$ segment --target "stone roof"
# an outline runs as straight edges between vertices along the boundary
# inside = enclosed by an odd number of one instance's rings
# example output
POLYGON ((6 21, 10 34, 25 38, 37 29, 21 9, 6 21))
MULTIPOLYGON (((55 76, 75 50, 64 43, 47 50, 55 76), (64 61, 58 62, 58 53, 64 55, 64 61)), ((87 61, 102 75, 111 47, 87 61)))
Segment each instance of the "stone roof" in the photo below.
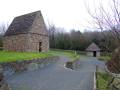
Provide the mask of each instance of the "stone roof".
POLYGON ((100 48, 94 43, 91 44, 91 46, 90 44, 86 50, 87 51, 100 51, 100 48))
POLYGON ((29 29, 32 25, 34 20, 38 13, 39 14, 41 15, 41 12, 39 11, 35 11, 37 12, 34 12, 20 16, 14 18, 14 19, 6 32, 4 36, 9 36, 13 35, 22 34, 28 33, 30 29, 29 29))

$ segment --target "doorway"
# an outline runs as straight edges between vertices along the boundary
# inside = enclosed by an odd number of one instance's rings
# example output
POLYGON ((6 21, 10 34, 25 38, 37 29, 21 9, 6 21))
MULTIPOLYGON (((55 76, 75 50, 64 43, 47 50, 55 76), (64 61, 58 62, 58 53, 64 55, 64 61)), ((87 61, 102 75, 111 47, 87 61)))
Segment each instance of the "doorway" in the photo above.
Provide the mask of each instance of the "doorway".
POLYGON ((93 51, 93 56, 96 57, 96 53, 97 55, 96 51, 93 51))
POLYGON ((42 50, 42 42, 39 42, 39 52, 43 51, 42 50))

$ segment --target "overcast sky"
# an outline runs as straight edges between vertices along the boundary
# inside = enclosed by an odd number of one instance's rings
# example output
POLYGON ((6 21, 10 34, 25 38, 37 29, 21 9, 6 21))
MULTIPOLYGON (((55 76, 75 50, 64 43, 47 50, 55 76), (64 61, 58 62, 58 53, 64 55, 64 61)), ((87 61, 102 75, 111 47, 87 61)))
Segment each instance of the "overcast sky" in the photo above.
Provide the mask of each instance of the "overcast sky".
MULTIPOLYGON (((78 29, 83 31, 85 29, 89 27, 86 27, 91 25, 87 22, 91 20, 89 15, 88 14, 84 3, 87 2, 91 6, 93 6, 93 3, 96 2, 98 3, 98 0, 66 0, 1 0, 0 3, 0 23, 4 22, 5 23, 11 23, 14 17, 19 16, 23 14, 24 14, 36 11, 41 10, 42 13, 45 21, 46 23, 50 22, 48 23, 54 24, 58 27, 62 27, 66 29, 68 31, 73 28, 78 30, 78 29)), ((104 1, 104 4, 106 4, 106 0, 102 0, 104 1)), ((93 7, 91 7, 92 10, 93 7)))

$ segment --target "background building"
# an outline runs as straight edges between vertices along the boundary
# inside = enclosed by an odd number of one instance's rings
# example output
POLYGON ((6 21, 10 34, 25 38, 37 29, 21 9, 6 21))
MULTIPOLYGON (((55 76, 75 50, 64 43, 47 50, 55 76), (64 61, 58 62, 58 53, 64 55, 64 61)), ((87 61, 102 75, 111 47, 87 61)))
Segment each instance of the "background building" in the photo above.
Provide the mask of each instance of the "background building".
POLYGON ((89 46, 88 46, 87 50, 86 48, 87 54, 88 56, 99 57, 100 55, 100 48, 94 43, 93 43, 89 46))

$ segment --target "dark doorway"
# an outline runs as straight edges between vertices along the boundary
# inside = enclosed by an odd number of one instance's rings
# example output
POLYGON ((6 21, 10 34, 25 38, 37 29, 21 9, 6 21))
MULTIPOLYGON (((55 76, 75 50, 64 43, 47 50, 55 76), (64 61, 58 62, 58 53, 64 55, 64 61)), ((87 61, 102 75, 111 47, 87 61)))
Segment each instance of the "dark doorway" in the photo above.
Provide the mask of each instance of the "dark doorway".
POLYGON ((39 42, 39 52, 43 51, 42 50, 42 42, 39 42))
POLYGON ((93 56, 96 57, 96 53, 97 55, 96 51, 93 51, 93 56))

